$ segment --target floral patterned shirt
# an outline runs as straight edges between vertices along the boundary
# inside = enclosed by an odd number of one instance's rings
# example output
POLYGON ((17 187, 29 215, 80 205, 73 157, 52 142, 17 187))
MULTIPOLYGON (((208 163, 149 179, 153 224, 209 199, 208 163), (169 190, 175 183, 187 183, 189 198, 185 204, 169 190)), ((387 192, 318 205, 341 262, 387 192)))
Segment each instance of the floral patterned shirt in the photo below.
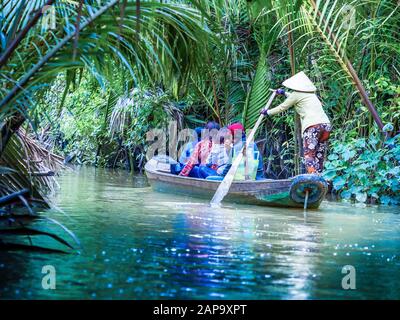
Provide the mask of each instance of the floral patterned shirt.
MULTIPOLYGON (((206 165, 207 163, 207 159, 211 151, 213 143, 208 139, 200 141, 197 145, 196 145, 192 154, 190 158, 187 163, 182 170, 179 175, 182 176, 188 176, 193 167, 198 164, 202 165, 206 165)), ((215 165, 211 167, 215 170, 215 165)))

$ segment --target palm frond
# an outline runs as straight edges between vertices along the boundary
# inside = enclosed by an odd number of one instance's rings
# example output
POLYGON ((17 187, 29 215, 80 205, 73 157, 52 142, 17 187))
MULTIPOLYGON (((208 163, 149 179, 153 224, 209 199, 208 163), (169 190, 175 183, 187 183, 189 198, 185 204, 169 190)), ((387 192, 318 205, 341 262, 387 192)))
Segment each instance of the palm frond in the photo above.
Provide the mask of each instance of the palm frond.
POLYGON ((11 169, 12 171, 8 174, 0 174, 0 194, 5 195, 26 188, 30 190, 33 197, 37 199, 47 201, 55 192, 58 186, 54 176, 60 169, 64 168, 63 163, 63 159, 53 154, 44 148, 38 145, 36 141, 28 135, 23 130, 19 130, 11 139, 7 145, 0 159, 0 165, 11 169))
MULTIPOLYGON (((49 83, 61 70, 86 67, 95 74, 104 74, 103 70, 105 65, 110 65, 106 62, 109 58, 120 63, 122 67, 128 70, 133 79, 139 79, 144 77, 156 81, 160 74, 165 78, 168 72, 173 72, 176 76, 183 72, 187 72, 195 66, 186 64, 182 58, 198 53, 193 49, 199 46, 198 41, 205 38, 206 31, 202 26, 201 17, 198 11, 189 6, 178 3, 162 3, 151 1, 140 2, 140 17, 137 17, 137 1, 127 1, 123 8, 125 16, 122 23, 114 24, 115 20, 120 20, 120 8, 116 8, 117 0, 103 1, 101 6, 95 8, 86 4, 84 14, 77 16, 82 21, 76 31, 71 22, 73 16, 70 11, 65 18, 64 30, 46 33, 39 42, 23 43, 27 46, 35 46, 36 50, 28 50, 26 55, 19 50, 13 55, 11 64, 13 71, 11 79, 0 79, 4 84, 0 90, 0 112, 4 113, 11 109, 12 102, 18 102, 21 96, 28 96, 31 92, 31 88, 40 83, 49 83), (130 26, 140 18, 140 36, 135 29, 130 26), (175 68, 166 69, 164 63, 168 59, 175 68), (128 40, 137 36, 139 40, 136 44, 128 40), (72 59, 77 55, 76 48, 79 48, 79 59, 72 59), (66 45, 75 39, 73 47, 66 45), (177 49, 177 41, 181 41, 179 45, 179 52, 177 49), (79 31, 79 39, 76 37, 79 31)), ((3 76, 7 74, 8 70, 4 70, 3 76)))
POLYGON ((270 75, 266 57, 265 55, 262 55, 259 60, 259 64, 258 64, 248 97, 247 102, 244 108, 242 118, 243 123, 246 128, 252 128, 257 120, 260 112, 265 105, 268 99, 270 83, 270 75))

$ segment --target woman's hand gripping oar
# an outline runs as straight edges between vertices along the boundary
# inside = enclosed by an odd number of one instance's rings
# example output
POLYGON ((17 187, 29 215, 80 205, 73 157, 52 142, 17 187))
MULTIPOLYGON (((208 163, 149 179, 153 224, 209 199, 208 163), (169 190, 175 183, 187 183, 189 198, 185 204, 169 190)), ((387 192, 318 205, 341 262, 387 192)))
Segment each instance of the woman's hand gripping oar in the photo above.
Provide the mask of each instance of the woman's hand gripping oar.
MULTIPOLYGON (((229 191, 230 188, 233 181, 238 168, 243 157, 243 151, 248 149, 249 145, 251 144, 253 140, 257 130, 261 123, 264 117, 261 113, 255 125, 250 134, 246 140, 246 143, 241 150, 235 159, 230 169, 219 186, 210 203, 212 207, 218 207, 222 201, 229 191)), ((274 99, 276 95, 276 91, 271 89, 272 93, 268 101, 264 110, 268 110, 274 99)))

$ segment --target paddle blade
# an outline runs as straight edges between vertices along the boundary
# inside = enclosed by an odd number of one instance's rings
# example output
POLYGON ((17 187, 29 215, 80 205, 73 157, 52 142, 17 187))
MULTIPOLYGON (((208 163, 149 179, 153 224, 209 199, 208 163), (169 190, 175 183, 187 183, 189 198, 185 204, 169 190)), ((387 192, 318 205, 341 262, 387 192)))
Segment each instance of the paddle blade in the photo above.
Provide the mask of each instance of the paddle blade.
POLYGON ((228 193, 231 185, 234 179, 234 177, 238 168, 243 157, 243 152, 241 151, 237 156, 234 161, 230 169, 226 175, 224 179, 220 184, 210 203, 211 207, 219 207, 221 202, 228 193))

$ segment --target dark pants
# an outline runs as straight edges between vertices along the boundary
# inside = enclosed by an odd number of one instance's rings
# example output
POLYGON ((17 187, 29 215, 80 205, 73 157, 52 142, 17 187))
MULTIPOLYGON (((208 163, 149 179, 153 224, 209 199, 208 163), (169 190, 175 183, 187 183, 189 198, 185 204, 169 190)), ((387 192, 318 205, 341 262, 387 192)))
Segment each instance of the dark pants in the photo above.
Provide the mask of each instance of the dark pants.
POLYGON ((208 177, 209 176, 213 176, 218 175, 216 170, 213 169, 209 167, 205 166, 200 166, 199 169, 199 173, 201 177, 202 178, 204 179, 208 177))
MULTIPOLYGON (((170 170, 172 174, 179 175, 179 174, 184 166, 186 165, 179 163, 170 166, 170 170)), ((198 178, 202 178, 202 177, 199 172, 199 168, 198 166, 194 166, 190 172, 189 175, 189 177, 198 178)))
POLYGON ((189 177, 198 178, 202 178, 202 176, 200 174, 199 166, 194 166, 190 172, 189 175, 189 177))

